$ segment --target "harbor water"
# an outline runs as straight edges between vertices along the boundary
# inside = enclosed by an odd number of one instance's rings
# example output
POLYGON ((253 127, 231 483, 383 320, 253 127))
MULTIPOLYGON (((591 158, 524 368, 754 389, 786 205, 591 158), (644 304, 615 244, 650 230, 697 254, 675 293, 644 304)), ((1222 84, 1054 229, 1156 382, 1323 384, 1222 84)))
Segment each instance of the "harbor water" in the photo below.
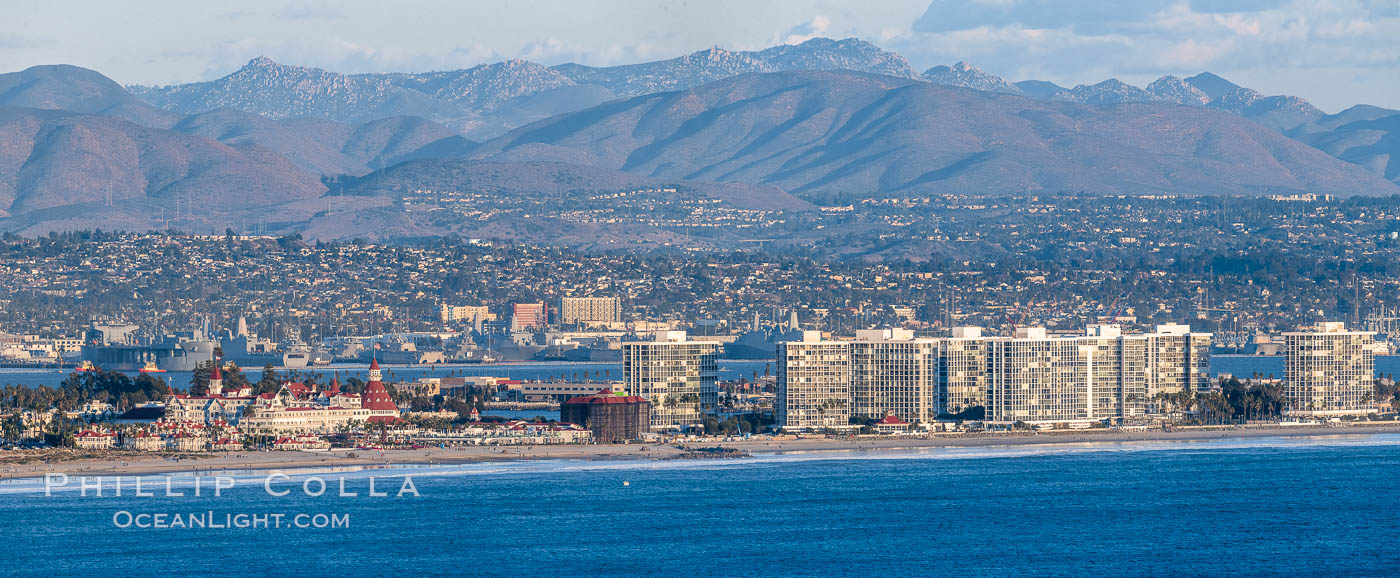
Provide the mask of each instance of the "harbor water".
MULTIPOLYGON (((621 380, 622 364, 615 363, 532 362, 519 363, 418 366, 385 366, 385 379, 389 381, 409 381, 424 377, 490 376, 524 380, 592 380, 601 382, 621 380)), ((1227 374, 1243 378, 1255 375, 1282 378, 1284 366, 1283 356, 1216 355, 1212 357, 1211 372, 1216 376, 1227 374)), ((65 369, 0 368, 0 385, 57 386, 73 370, 65 369)), ((752 379, 776 373, 776 362, 758 360, 719 360, 720 380, 752 379)), ((292 376, 309 375, 324 383, 334 376, 344 379, 351 377, 365 378, 368 370, 364 364, 350 363, 294 369, 279 369, 279 374, 292 376)), ((1375 361, 1376 375, 1383 376, 1400 374, 1400 356, 1376 356, 1375 361)), ((191 372, 167 372, 155 374, 174 387, 188 388, 191 372)), ((242 368, 253 382, 260 378, 262 368, 242 368)))

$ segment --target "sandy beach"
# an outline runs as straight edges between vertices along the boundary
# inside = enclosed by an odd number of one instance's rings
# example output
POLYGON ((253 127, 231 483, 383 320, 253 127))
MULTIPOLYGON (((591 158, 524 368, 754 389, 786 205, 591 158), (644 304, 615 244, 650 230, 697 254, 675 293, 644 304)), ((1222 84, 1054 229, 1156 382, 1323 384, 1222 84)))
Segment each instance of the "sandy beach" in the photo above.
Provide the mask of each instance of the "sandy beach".
MULTIPOLYGON (((327 467, 379 467, 410 464, 457 464, 496 461, 558 459, 609 460, 636 460, 676 458, 683 452, 675 445, 637 444, 611 445, 483 446, 374 451, 361 450, 238 452, 205 453, 176 458, 142 453, 112 451, 77 459, 56 450, 48 454, 12 452, 0 453, 0 480, 40 477, 48 473, 97 476, 142 475, 180 472, 216 473, 234 471, 290 470, 327 467), (21 455, 32 460, 48 457, 48 461, 16 463, 21 455)), ((1145 431, 1129 432, 1102 430, 998 434, 936 435, 924 437, 838 439, 819 437, 792 437, 689 442, 692 446, 737 448, 758 455, 797 452, 824 452, 921 449, 944 447, 974 447, 1044 445, 1103 442, 1117 443, 1213 440, 1235 438, 1336 436, 1400 433, 1400 423, 1377 423, 1340 427, 1311 427, 1183 428, 1172 431, 1145 431)))

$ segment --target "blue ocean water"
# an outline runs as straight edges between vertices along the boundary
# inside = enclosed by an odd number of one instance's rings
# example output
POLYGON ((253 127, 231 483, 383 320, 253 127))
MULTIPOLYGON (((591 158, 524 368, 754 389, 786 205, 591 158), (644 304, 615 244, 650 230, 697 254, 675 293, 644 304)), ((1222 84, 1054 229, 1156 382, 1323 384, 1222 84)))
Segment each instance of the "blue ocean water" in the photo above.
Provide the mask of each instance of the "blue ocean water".
POLYGON ((31 481, 0 483, 0 528, 9 544, 0 572, 29 575, 177 573, 279 575, 659 575, 1124 575, 1391 575, 1400 565, 1389 548, 1400 536, 1393 511, 1400 463, 1400 435, 1019 447, 933 449, 917 451, 788 454, 722 462, 536 462, 362 471, 343 474, 357 498, 336 497, 336 473, 316 474, 332 481, 326 496, 308 498, 293 481, 273 486, 297 490, 285 497, 268 496, 259 476, 240 477, 223 498, 82 498, 70 490, 48 497, 31 481), (349 528, 138 529, 114 527, 114 512, 220 512, 349 513, 349 528), (408 474, 420 496, 366 498, 368 476, 375 475, 378 488, 397 491, 408 474))

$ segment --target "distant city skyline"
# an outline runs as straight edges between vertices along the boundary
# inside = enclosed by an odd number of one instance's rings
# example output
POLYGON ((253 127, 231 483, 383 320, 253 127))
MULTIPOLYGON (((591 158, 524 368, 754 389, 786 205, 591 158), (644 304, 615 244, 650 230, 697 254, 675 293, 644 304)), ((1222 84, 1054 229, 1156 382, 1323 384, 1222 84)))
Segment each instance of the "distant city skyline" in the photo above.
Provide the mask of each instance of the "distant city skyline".
POLYGON ((1229 0, 1216 2, 1157 0, 1138 2, 1007 0, 898 0, 857 5, 829 0, 759 3, 719 0, 712 2, 534 2, 529 6, 496 0, 465 4, 432 0, 400 4, 311 1, 287 3, 208 2, 193 5, 162 0, 134 5, 85 1, 61 3, 22 2, 8 6, 10 28, 0 32, 0 59, 8 72, 42 64, 72 64, 97 70, 124 84, 171 84, 217 79, 261 54, 280 62, 349 73, 454 69, 518 57, 551 65, 567 62, 604 66, 668 59, 712 46, 735 50, 755 50, 816 37, 858 37, 905 56, 917 70, 963 60, 1009 80, 1042 79, 1069 86, 1114 77, 1141 86, 1164 74, 1189 75, 1205 69, 1267 94, 1289 94, 1303 97, 1331 114, 1360 102, 1400 109, 1400 3, 1377 0, 1229 0))

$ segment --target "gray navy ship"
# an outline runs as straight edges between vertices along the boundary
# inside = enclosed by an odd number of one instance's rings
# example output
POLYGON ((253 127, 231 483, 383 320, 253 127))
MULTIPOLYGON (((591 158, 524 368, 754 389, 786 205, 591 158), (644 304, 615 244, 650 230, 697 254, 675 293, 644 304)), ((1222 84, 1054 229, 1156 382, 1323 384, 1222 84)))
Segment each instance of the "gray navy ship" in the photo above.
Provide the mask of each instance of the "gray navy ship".
POLYGON ((139 371, 152 365, 166 371, 193 371, 197 363, 212 359, 217 342, 208 338, 204 331, 184 331, 152 338, 141 335, 139 327, 134 325, 98 323, 94 322, 85 334, 82 359, 104 369, 116 371, 139 371))
POLYGON ((735 340, 724 345, 725 357, 729 359, 741 360, 754 359, 775 359, 777 354, 777 344, 781 342, 800 340, 801 335, 796 311, 790 311, 788 321, 784 324, 778 324, 762 327, 756 314, 752 330, 741 335, 735 340))

